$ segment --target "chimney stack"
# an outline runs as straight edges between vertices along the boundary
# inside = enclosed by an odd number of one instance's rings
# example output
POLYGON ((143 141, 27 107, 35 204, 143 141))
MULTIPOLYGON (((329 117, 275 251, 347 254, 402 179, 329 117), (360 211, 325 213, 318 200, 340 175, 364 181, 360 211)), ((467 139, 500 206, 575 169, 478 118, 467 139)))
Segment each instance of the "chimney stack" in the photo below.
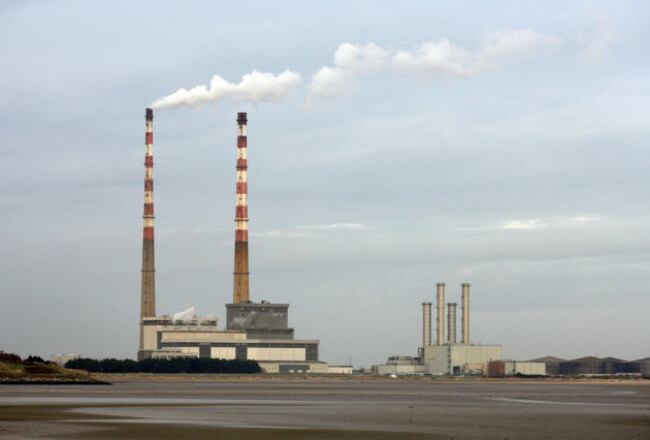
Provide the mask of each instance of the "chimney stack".
POLYGON ((448 344, 456 344, 456 309, 457 303, 448 303, 448 344))
POLYGON ((437 345, 444 345, 444 307, 445 287, 445 283, 437 283, 437 345))
POLYGON ((463 283, 462 286, 462 344, 470 344, 469 331, 469 293, 470 283, 463 283))
MULTIPOLYGON (((143 248, 142 271, 141 294, 141 319, 147 317, 151 317, 155 316, 155 273, 154 250, 154 214, 153 189, 153 110, 147 107, 146 113, 145 156, 144 203, 143 228, 143 248)), ((143 347, 142 332, 141 331, 140 346, 141 350, 143 347)))
POLYGON ((423 347, 430 346, 431 344, 431 308, 432 302, 423 302, 423 347))
POLYGON ((246 133, 247 121, 247 114, 244 112, 240 112, 237 117, 238 131, 237 144, 236 187, 235 250, 233 303, 249 302, 249 273, 248 250, 248 219, 247 196, 247 137, 246 133))

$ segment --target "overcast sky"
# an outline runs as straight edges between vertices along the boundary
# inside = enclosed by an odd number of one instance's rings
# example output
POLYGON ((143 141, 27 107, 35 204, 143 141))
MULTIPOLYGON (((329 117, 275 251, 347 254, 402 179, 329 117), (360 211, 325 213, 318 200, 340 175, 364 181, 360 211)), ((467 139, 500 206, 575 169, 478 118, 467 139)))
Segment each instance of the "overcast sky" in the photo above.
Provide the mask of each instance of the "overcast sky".
POLYGON ((435 301, 435 283, 447 283, 447 301, 460 302, 460 283, 471 282, 471 342, 502 344, 505 358, 608 356, 635 359, 650 355, 650 3, 643 1, 546 1, 536 5, 517 1, 229 2, 3 1, 0 10, 0 349, 21 354, 77 353, 93 357, 135 357, 138 346, 143 202, 145 108, 155 103, 154 127, 157 314, 172 314, 193 306, 198 314, 218 316, 225 325, 225 304, 232 299, 235 196, 236 112, 248 112, 251 299, 291 303, 289 319, 298 339, 321 339, 320 359, 336 364, 351 362, 357 367, 384 362, 389 355, 415 355, 422 342, 422 301, 435 301))

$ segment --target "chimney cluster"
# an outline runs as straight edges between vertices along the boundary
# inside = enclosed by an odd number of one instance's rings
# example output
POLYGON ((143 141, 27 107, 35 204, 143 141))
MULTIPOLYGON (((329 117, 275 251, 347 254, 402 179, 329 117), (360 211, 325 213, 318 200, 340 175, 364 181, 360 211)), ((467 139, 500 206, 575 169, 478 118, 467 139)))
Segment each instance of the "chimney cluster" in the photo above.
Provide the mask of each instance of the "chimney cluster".
MULTIPOLYGON (((445 289, 445 283, 437 283, 437 330, 436 345, 445 345, 444 330, 445 289)), ((461 301, 462 312, 461 331, 461 344, 470 345, 469 328, 469 283, 463 283, 461 286, 462 290, 461 301)), ((456 303, 452 302, 446 304, 448 308, 447 325, 447 344, 457 344, 456 331, 456 303)), ((423 346, 427 346, 431 345, 431 302, 423 302, 423 346)))
MULTIPOLYGON (((248 228, 247 179, 247 115, 244 111, 237 115, 238 132, 237 137, 236 192, 235 245, 234 278, 233 303, 249 302, 248 228)), ((153 171, 153 110, 147 107, 146 111, 145 152, 144 205, 143 226, 143 246, 141 294, 141 324, 144 318, 155 317, 155 290, 154 235, 153 171)), ((140 350, 143 349, 143 331, 141 326, 140 343, 140 350)))

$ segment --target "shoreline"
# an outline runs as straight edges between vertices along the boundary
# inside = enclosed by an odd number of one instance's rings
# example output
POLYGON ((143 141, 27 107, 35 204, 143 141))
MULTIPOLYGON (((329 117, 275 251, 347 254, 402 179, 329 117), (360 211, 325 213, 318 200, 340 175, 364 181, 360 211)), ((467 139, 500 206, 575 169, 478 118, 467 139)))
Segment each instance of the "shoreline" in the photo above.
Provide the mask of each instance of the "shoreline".
POLYGON ((427 382, 456 383, 555 383, 569 384, 590 383, 616 383, 650 385, 650 378, 634 377, 584 377, 580 378, 574 377, 537 377, 533 378, 519 377, 449 377, 427 376, 406 376, 394 378, 382 376, 330 375, 254 374, 249 375, 241 374, 188 374, 184 373, 174 374, 134 373, 91 373, 92 377, 99 380, 158 380, 173 381, 180 380, 203 381, 264 381, 273 382, 277 381, 332 382, 384 382, 388 383, 395 382, 427 382))

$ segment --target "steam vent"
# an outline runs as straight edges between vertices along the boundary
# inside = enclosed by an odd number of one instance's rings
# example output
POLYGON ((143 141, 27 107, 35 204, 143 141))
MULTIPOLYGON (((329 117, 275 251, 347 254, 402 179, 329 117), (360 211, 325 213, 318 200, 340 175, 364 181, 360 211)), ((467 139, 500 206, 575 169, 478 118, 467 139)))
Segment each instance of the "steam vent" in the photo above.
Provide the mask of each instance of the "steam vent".
POLYGON ((175 319, 171 315, 156 316, 155 312, 153 224, 153 132, 153 109, 146 109, 145 158, 145 193, 143 253, 139 359, 154 358, 189 357, 254 360, 259 363, 263 371, 270 373, 330 373, 328 364, 318 360, 319 340, 294 340, 294 329, 288 327, 288 304, 275 304, 264 301, 254 302, 250 300, 248 245, 248 202, 247 113, 237 113, 235 235, 235 243, 232 303, 226 304, 227 313, 225 330, 218 330, 218 318, 194 316, 190 319, 175 319))

